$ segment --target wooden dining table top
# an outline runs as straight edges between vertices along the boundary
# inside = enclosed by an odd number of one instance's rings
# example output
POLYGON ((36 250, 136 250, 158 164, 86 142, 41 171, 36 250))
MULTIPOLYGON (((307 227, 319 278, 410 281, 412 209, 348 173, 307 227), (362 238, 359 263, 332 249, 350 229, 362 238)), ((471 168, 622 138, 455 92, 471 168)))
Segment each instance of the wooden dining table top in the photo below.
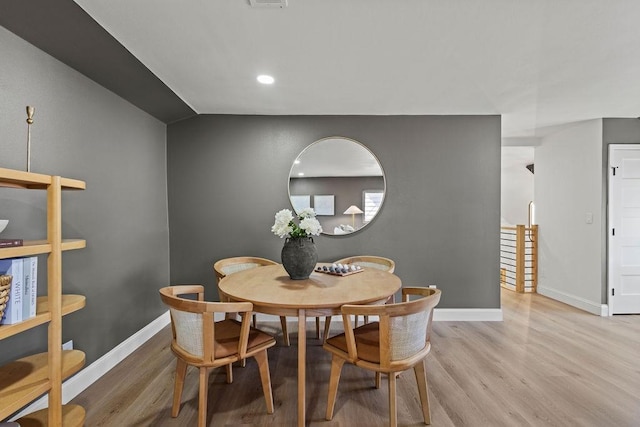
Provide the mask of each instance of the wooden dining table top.
POLYGON ((396 275, 373 268, 366 268, 359 272, 344 276, 340 276, 314 271, 307 280, 292 280, 282 265, 278 264, 245 270, 230 275, 221 280, 218 290, 235 301, 248 301, 264 308, 271 307, 275 309, 335 309, 344 304, 367 304, 385 300, 400 289, 401 281, 396 275))

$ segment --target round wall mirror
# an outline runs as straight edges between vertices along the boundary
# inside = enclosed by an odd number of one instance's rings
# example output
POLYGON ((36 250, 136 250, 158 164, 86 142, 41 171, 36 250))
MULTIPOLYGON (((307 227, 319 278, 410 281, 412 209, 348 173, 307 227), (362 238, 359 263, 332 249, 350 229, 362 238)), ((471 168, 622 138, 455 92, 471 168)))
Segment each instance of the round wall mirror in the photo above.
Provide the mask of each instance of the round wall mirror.
POLYGON ((289 196, 294 211, 298 212, 307 206, 314 209, 323 229, 323 234, 332 235, 347 235, 360 230, 368 225, 378 213, 382 206, 385 197, 386 183, 382 166, 374 154, 360 142, 345 137, 328 137, 317 141, 305 148, 292 165, 289 177, 289 196))

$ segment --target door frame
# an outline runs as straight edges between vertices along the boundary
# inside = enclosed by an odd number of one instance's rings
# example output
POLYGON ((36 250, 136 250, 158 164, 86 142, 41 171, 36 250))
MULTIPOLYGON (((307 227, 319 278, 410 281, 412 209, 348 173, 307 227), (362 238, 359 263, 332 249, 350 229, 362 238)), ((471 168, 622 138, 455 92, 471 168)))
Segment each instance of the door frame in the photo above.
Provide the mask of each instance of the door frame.
POLYGON ((612 164, 612 152, 617 149, 632 150, 640 150, 640 143, 638 144, 608 144, 607 175, 607 226, 606 230, 607 236, 606 240, 607 244, 606 266, 607 270, 607 311, 608 316, 612 316, 614 312, 614 304, 611 298, 613 280, 612 276, 611 259, 610 252, 612 235, 611 231, 613 226, 611 223, 612 215, 612 209, 611 196, 613 193, 613 180, 611 179, 613 166, 617 166, 612 164))

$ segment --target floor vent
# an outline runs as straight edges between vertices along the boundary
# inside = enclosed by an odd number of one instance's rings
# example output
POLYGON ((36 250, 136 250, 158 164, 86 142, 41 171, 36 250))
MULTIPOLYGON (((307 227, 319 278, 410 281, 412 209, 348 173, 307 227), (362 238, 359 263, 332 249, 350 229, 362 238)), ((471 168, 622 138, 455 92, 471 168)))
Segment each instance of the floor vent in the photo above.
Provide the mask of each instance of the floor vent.
POLYGON ((257 8, 283 8, 287 7, 287 0, 249 0, 250 6, 257 8))

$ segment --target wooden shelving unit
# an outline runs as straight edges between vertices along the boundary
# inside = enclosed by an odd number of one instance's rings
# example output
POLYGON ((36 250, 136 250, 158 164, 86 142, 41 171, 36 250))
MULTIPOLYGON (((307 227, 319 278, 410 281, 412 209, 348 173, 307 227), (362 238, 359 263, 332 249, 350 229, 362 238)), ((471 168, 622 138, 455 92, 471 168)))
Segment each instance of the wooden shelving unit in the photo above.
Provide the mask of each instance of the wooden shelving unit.
POLYGON ((16 421, 22 426, 83 426, 86 412, 79 405, 62 405, 62 381, 76 373, 85 365, 85 354, 78 350, 62 350, 62 316, 82 309, 85 305, 85 297, 81 295, 62 295, 62 251, 85 248, 86 242, 81 239, 63 240, 61 236, 61 192, 65 190, 85 190, 85 183, 78 180, 0 168, 0 187, 30 190, 47 190, 47 236, 46 240, 26 241, 22 247, 0 248, 0 259, 47 254, 47 295, 38 297, 36 316, 21 323, 9 325, 0 325, 0 341, 40 325, 48 323, 48 352, 32 355, 0 366, 0 420, 4 420, 12 414, 47 392, 48 394, 48 408, 23 417, 16 421))

